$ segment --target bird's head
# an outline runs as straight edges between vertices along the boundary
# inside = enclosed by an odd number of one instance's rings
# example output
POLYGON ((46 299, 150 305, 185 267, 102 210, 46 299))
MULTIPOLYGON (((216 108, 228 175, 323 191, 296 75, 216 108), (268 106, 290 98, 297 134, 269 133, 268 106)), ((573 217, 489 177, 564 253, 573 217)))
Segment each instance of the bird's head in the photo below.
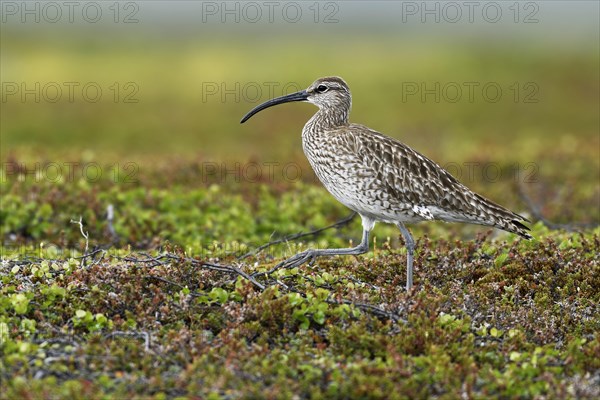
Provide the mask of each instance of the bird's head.
POLYGON ((345 81, 339 77, 326 77, 318 79, 310 85, 307 89, 287 95, 275 98, 259 105, 246 114, 241 121, 242 124, 257 113, 267 108, 283 103, 299 101, 304 101, 312 103, 323 109, 336 109, 348 113, 351 106, 351 96, 349 88, 345 81))

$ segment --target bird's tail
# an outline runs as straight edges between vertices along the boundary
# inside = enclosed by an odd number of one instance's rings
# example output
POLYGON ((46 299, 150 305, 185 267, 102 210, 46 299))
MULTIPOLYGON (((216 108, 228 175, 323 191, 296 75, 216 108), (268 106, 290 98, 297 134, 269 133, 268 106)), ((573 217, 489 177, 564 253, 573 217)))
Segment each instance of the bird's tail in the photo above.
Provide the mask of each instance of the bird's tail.
POLYGON ((489 225, 518 235, 526 239, 532 239, 532 236, 527 232, 531 229, 522 222, 530 222, 528 219, 505 208, 475 193, 473 193, 478 204, 479 219, 482 225, 489 225))
POLYGON ((514 218, 509 220, 504 220, 500 223, 494 226, 503 230, 517 234, 522 237, 526 239, 532 239, 532 235, 527 232, 531 229, 520 221, 530 222, 527 219, 517 214, 515 214, 519 219, 514 218))

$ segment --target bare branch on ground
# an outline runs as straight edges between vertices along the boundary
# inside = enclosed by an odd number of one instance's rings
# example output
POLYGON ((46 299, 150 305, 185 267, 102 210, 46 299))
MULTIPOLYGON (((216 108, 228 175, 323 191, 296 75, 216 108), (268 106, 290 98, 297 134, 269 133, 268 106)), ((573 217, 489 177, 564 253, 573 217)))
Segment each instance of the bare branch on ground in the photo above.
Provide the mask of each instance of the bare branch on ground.
POLYGON ((284 243, 304 237, 317 235, 324 231, 334 228, 339 228, 348 224, 352 221, 357 214, 358 213, 354 212, 346 217, 328 226, 311 231, 306 233, 302 232, 297 233, 286 236, 280 239, 275 240, 260 246, 260 247, 241 256, 237 259, 241 260, 257 254, 265 249, 278 244, 284 243))

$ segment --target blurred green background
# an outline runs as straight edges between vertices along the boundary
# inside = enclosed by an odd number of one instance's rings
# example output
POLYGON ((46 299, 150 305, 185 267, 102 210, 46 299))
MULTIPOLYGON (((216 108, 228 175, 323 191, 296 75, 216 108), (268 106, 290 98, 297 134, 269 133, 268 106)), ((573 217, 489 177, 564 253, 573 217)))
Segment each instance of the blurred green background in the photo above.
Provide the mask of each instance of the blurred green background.
POLYGON ((459 2, 273 2, 270 6, 261 2, 142 1, 77 3, 72 13, 60 2, 58 11, 46 2, 33 2, 29 9, 19 2, 2 2, 1 69, 2 86, 0 155, 5 170, 7 161, 20 163, 97 161, 138 164, 140 177, 206 161, 280 163, 294 162, 302 168, 304 181, 315 181, 302 154, 300 131, 315 109, 309 104, 286 105, 263 112, 242 126, 238 120, 259 102, 306 87, 319 76, 340 75, 349 83, 354 97, 351 119, 399 139, 450 169, 467 185, 501 201, 517 201, 506 193, 513 183, 526 184, 532 197, 545 203, 551 215, 561 220, 600 221, 599 32, 597 2, 579 1, 473 3, 472 9, 459 2), (496 164, 504 173, 501 179, 486 179, 480 165, 496 164), (515 166, 523 172, 515 178, 505 172, 515 166), (466 163, 480 163, 471 177, 466 163), (103 95, 94 100, 97 87, 103 95))

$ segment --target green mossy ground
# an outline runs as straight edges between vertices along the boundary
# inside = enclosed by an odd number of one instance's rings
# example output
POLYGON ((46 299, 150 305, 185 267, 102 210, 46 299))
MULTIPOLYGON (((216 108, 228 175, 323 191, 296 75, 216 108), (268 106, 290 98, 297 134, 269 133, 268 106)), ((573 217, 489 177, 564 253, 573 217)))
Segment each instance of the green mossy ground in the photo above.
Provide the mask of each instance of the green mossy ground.
POLYGON ((268 239, 273 231, 279 236, 333 223, 348 212, 319 187, 305 184, 278 190, 259 184, 240 190, 225 187, 149 189, 142 184, 101 190, 85 187, 35 184, 35 189, 27 181, 5 184, 2 225, 14 244, 3 248, 0 319, 3 395, 8 398, 163 398, 193 394, 198 398, 349 398, 495 397, 508 398, 594 398, 600 395, 600 230, 575 232, 551 231, 538 222, 532 225, 535 240, 529 241, 479 228, 475 239, 459 239, 472 231, 460 225, 425 224, 412 228, 418 240, 414 291, 404 291, 406 257, 396 229, 378 225, 371 252, 364 256, 317 260, 316 264, 254 277, 253 283, 231 270, 215 270, 215 266, 236 266, 248 274, 266 271, 284 256, 307 246, 341 246, 360 233, 359 218, 344 227, 269 248, 254 256, 237 259, 268 239), (92 256, 81 258, 85 244, 78 226, 69 222, 82 214, 92 256), (115 208, 114 236, 110 234, 103 212, 110 198, 115 208))

